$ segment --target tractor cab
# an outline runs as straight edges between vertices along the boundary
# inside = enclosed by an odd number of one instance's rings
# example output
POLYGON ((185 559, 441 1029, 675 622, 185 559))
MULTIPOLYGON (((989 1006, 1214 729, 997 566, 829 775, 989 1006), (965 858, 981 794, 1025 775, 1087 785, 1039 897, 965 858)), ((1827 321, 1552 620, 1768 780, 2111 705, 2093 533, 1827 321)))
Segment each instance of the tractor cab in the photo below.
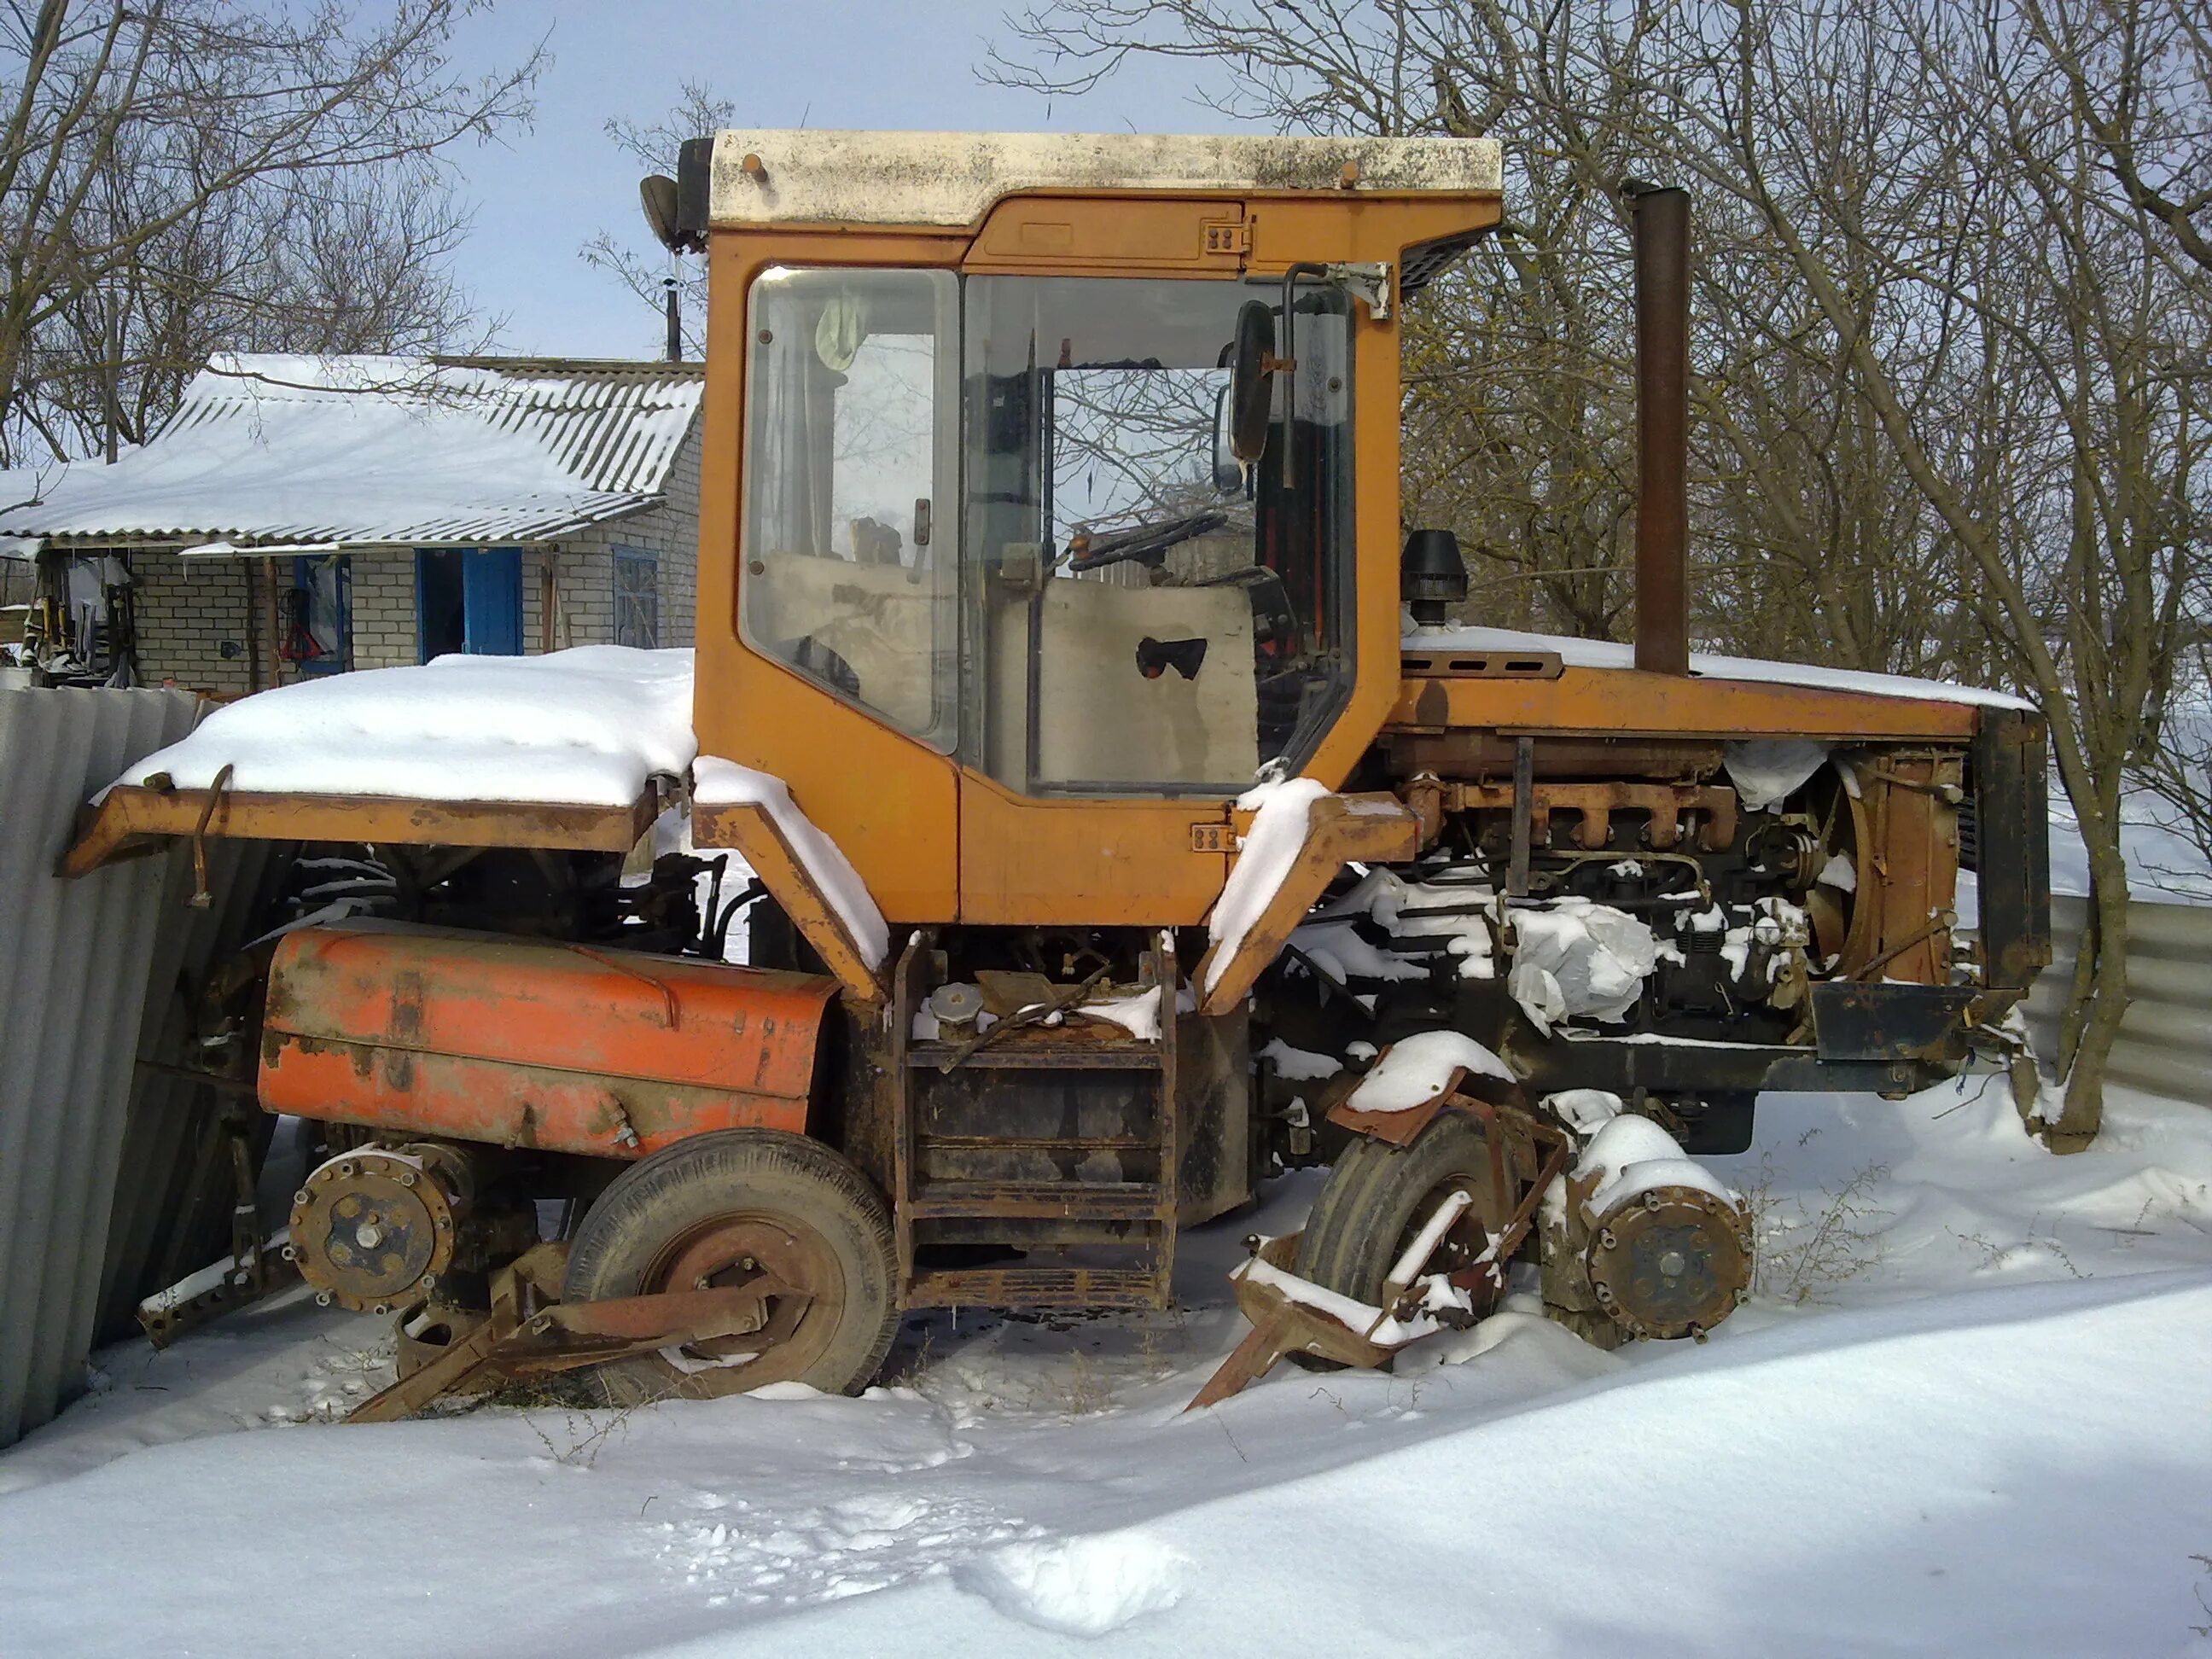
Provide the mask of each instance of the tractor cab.
POLYGON ((1341 779, 1377 732, 1398 685, 1397 305, 1498 215, 1494 143, 1381 141, 727 132, 686 148, 669 238, 706 252, 711 279, 707 454, 738 459, 703 492, 699 724, 703 749, 784 779, 896 921, 1193 925, 1221 890, 1230 803, 1269 771, 1341 779))
POLYGON ((753 282, 739 625, 745 644, 875 718, 1024 797, 1218 795, 1248 789, 1262 763, 1302 765, 1349 696, 1352 536, 1352 301, 1338 283, 1285 291, 1304 322, 1297 356, 1277 355, 1277 300, 1242 283, 1167 278, 1046 277, 775 266, 753 282))
POLYGON ((635 801, 449 801, 264 793, 264 753, 222 750, 106 791, 67 863, 78 874, 167 837, 234 837, 348 844, 393 871, 392 915, 270 930, 214 989, 225 1084, 325 1127, 330 1154, 296 1192, 285 1252, 322 1297, 398 1316, 409 1374, 356 1414, 398 1415, 473 1378, 594 1365, 611 1401, 869 1382, 908 1310, 1166 1308, 1180 1231, 1236 1210, 1273 1170, 1330 1164, 1303 1233, 1261 1243, 1236 1283, 1253 1328, 1200 1399, 1221 1399, 1290 1351, 1373 1365, 1425 1333, 1483 1317, 1518 1273, 1553 1318, 1602 1344, 1702 1334, 1748 1289, 1752 1219, 1695 1156, 1745 1150, 1760 1091, 1922 1088, 1996 1045, 2050 952, 2042 721, 2002 693, 1692 654, 1686 615, 1687 197, 1637 190, 1637 638, 1634 647, 1468 628, 1402 634, 1400 597, 1433 625, 1467 575, 1448 534, 1399 535, 1400 313, 1409 295, 1500 217, 1498 147, 1484 141, 749 132, 697 141, 644 198, 664 241, 705 258, 709 289, 691 767, 679 780, 696 846, 739 849, 757 878, 727 901, 700 859, 674 853, 623 878, 664 805, 655 775, 635 801), (573 878, 575 906, 521 908, 483 866, 573 878), (1978 939, 1955 933, 1960 868, 1975 872, 1978 939), (732 916, 755 903, 743 966, 722 948, 732 916), (538 1237, 548 1198, 569 1201, 563 1237, 538 1237))

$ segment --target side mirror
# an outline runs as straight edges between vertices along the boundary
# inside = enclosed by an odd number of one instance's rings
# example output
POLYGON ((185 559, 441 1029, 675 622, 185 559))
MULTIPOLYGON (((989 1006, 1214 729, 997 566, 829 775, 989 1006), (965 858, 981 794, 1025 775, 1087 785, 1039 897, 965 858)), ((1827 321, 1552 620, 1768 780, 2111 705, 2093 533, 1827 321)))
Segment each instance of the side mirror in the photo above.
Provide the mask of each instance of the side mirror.
POLYGON ((1232 378, 1229 390, 1228 447, 1236 461, 1250 464, 1258 461, 1265 450, 1271 416, 1271 377, 1279 365, 1274 356, 1275 335, 1273 313, 1266 301, 1247 301, 1238 313, 1231 358, 1232 378))
POLYGON ((640 181, 641 205, 655 240, 672 252, 682 252, 685 240, 679 228, 679 194, 677 181, 664 175, 649 175, 640 181))

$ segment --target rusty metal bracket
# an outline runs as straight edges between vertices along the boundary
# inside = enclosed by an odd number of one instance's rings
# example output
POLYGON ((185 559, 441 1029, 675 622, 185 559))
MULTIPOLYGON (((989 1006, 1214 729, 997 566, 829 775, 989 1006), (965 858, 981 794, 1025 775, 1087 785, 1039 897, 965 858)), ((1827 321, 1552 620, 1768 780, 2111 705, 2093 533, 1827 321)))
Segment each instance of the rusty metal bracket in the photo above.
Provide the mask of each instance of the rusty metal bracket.
POLYGON ((568 1304, 558 1300, 568 1252, 565 1243, 548 1242, 535 1246, 494 1276, 489 1312, 430 1363, 395 1382, 349 1413, 347 1422, 388 1422, 415 1414, 448 1393, 466 1390, 489 1379, 549 1375, 674 1346, 743 1336, 758 1336, 757 1353, 789 1334, 809 1298, 805 1291, 764 1273, 742 1285, 568 1304), (773 1316, 763 1318, 763 1306, 772 1297, 777 1304, 773 1316))
POLYGON ((1397 796, 1380 793, 1326 795, 1310 804, 1304 842, 1272 897, 1226 960, 1217 963, 1221 944, 1210 945, 1192 977, 1201 991, 1200 1013, 1211 1018, 1226 1013, 1240 1004, 1266 967, 1278 957, 1320 895, 1347 861, 1395 863, 1410 861, 1419 850, 1420 824, 1413 812, 1397 796))
MULTIPOLYGON (((1237 1304, 1252 1328, 1187 1406, 1186 1413, 1214 1405, 1235 1395, 1263 1376, 1286 1353, 1306 1352, 1350 1366, 1375 1369, 1388 1362, 1404 1344, 1377 1345, 1366 1334, 1316 1306, 1294 1299, 1274 1283, 1241 1274, 1233 1280, 1237 1304)), ((1302 1233, 1262 1241, 1255 1252, 1255 1259, 1285 1274, 1292 1274, 1302 1233)))
POLYGON ((714 805, 693 805, 694 845, 703 849, 730 848, 738 852, 854 1003, 870 1008, 884 1000, 886 988, 880 964, 874 963, 813 871, 765 805, 754 800, 714 805))
POLYGON ((1493 1107, 1522 1110, 1522 1097, 1518 1085, 1494 1077, 1474 1077, 1463 1067, 1456 1067, 1444 1087, 1428 1101, 1414 1107, 1388 1111, 1360 1110, 1351 1106, 1349 1095, 1331 1105, 1324 1114, 1326 1120, 1361 1136, 1400 1146, 1410 1145, 1440 1112, 1450 1107, 1468 1111, 1490 1124, 1494 1119, 1493 1107))
POLYGON ((208 882, 205 839, 210 821, 230 785, 234 774, 234 766, 227 762, 216 774, 190 837, 195 888, 186 903, 194 909, 208 909, 212 902, 208 882))
POLYGON ((1544 1196, 1553 1181, 1565 1175, 1575 1153, 1574 1141, 1563 1133, 1531 1120, 1539 1133, 1550 1135, 1553 1143, 1528 1188, 1481 1261, 1449 1276, 1449 1282, 1463 1291, 1502 1283, 1503 1264, 1510 1260, 1531 1229, 1544 1196))

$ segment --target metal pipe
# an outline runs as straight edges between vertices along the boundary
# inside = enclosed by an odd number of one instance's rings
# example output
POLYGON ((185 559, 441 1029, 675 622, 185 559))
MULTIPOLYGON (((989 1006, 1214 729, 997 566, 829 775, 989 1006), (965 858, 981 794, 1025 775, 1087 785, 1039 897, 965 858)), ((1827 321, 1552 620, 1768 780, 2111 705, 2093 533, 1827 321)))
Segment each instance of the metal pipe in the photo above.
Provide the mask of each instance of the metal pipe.
POLYGON ((1304 275, 1327 279, 1328 267, 1313 262, 1297 262, 1288 265, 1281 279, 1281 307, 1284 321, 1285 354, 1277 362, 1277 371, 1283 375, 1283 448, 1279 487, 1286 498, 1295 489, 1295 410, 1298 363, 1295 311, 1297 280, 1304 275))
POLYGON ((1688 279, 1689 198, 1686 190, 1627 185, 1634 220, 1638 403, 1638 489, 1637 512, 1635 665, 1638 670, 1680 676, 1688 673, 1686 532, 1688 279))

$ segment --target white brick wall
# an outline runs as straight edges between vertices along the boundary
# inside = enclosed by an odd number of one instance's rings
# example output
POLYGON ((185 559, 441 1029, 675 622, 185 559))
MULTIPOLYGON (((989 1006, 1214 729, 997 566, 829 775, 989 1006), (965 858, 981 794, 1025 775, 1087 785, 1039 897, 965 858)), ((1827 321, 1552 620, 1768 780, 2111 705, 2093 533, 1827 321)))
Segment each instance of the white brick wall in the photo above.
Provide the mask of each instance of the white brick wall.
POLYGON ((351 666, 357 669, 407 665, 418 662, 414 554, 409 550, 388 550, 349 555, 351 581, 351 666))
MULTIPOLYGON (((657 556, 661 647, 688 646, 695 641, 699 477, 699 427, 696 420, 671 466, 665 506, 587 529, 557 548, 526 548, 522 560, 523 641, 526 653, 544 648, 544 577, 550 561, 556 578, 552 646, 606 642, 613 636, 613 556, 616 547, 640 549, 657 556)), ((173 550, 141 550, 132 554, 142 675, 150 683, 169 678, 195 689, 242 693, 253 684, 246 644, 254 637, 264 685, 276 650, 270 636, 269 580, 290 586, 294 569, 289 558, 183 560, 173 550), (225 640, 240 647, 234 658, 221 653, 225 640), (248 631, 249 582, 255 633, 248 631)), ((410 665, 418 660, 414 555, 406 549, 350 554, 352 606, 351 667, 366 668, 410 665)), ((297 665, 282 664, 283 680, 298 678, 297 665)))
POLYGON ((267 589, 257 561, 221 559, 185 560, 173 551, 141 550, 131 555, 140 674, 148 684, 171 679, 195 690, 240 693, 253 688, 253 670, 247 648, 258 629, 264 675, 271 653, 267 638, 267 589), (224 655, 223 643, 230 643, 234 654, 224 655))
MULTIPOLYGON (((665 507, 589 527, 560 547, 556 562, 556 600, 553 634, 554 647, 611 641, 614 629, 613 557, 616 548, 635 549, 655 555, 659 578, 659 646, 690 646, 695 642, 700 474, 699 427, 696 422, 671 465, 665 507)), ((524 608, 526 651, 535 653, 542 648, 542 555, 525 556, 524 608)))

